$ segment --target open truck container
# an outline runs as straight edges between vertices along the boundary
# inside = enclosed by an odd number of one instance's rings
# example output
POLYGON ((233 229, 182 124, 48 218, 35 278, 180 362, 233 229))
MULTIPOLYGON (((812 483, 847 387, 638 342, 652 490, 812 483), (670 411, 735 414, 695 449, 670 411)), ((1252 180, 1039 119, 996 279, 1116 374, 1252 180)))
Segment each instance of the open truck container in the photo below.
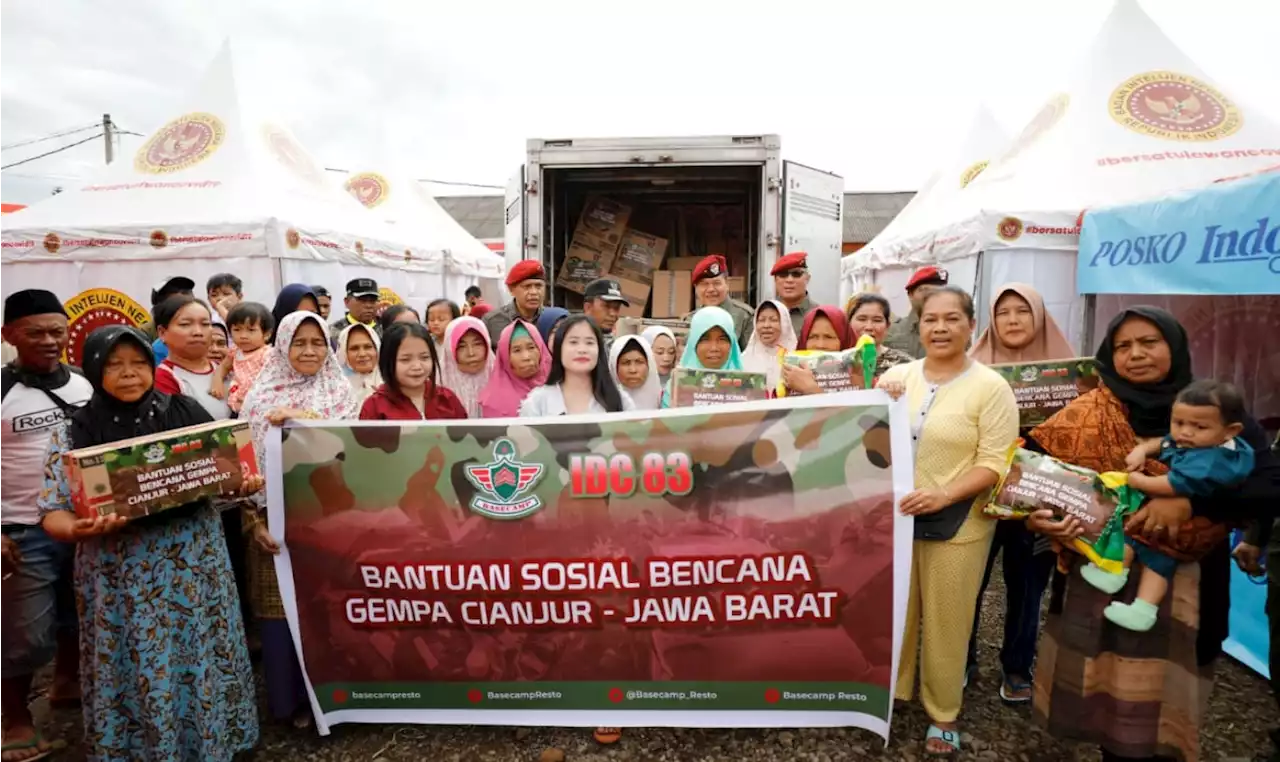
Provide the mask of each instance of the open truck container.
POLYGON ((838 303, 842 230, 843 177, 781 159, 780 138, 770 135, 659 138, 529 139, 526 162, 508 183, 505 207, 505 254, 508 267, 523 259, 539 259, 547 270, 551 303, 573 309, 581 306, 581 296, 556 284, 578 222, 589 198, 602 196, 634 208, 630 227, 669 239, 666 258, 726 254, 731 276, 746 278, 744 300, 753 305, 774 295, 770 269, 779 256, 795 250, 806 250, 811 273, 810 294, 817 303, 838 303), (740 239, 735 231, 729 241, 707 239, 681 222, 692 207, 711 208, 740 223, 740 239))

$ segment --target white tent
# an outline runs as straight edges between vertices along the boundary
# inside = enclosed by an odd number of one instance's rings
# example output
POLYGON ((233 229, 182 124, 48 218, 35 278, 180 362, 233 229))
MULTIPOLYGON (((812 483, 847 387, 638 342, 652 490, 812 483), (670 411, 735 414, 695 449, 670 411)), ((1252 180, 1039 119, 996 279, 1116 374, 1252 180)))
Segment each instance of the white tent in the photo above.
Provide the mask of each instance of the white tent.
POLYGON ((227 43, 172 120, 152 134, 133 155, 123 156, 82 187, 71 189, 3 219, 3 293, 7 295, 22 288, 47 287, 69 302, 105 288, 118 292, 109 299, 133 309, 121 295, 149 305, 151 286, 166 276, 180 274, 195 279, 200 294, 207 276, 230 271, 243 278, 247 298, 270 304, 282 283, 299 282, 325 285, 337 293, 351 277, 371 276, 403 297, 443 295, 446 275, 456 274, 441 250, 415 245, 344 193, 280 122, 267 118, 264 102, 250 99, 264 87, 242 87, 261 78, 239 77, 227 43))
POLYGON ((1091 207, 1147 199, 1169 191, 1203 186, 1219 178, 1274 165, 1280 155, 1280 130, 1260 112, 1247 108, 1218 86, 1147 17, 1134 0, 1119 0, 1065 89, 1052 95, 1007 151, 939 213, 939 222, 911 245, 898 248, 889 261, 868 263, 871 271, 930 262, 944 263, 953 272, 978 265, 978 297, 984 308, 993 290, 1010 281, 1032 282, 1044 294, 1049 309, 1077 343, 1084 332, 1084 303, 1075 289, 1075 259, 1082 211, 1091 207))
MULTIPOLYGON (((960 192, 979 176, 993 159, 1008 145, 1009 138, 987 107, 981 106, 977 112, 965 138, 931 176, 902 211, 870 242, 856 252, 842 258, 842 302, 869 283, 871 270, 883 268, 875 278, 885 296, 889 299, 895 313, 909 309, 904 286, 912 270, 897 263, 915 260, 919 253, 909 250, 940 223, 939 215, 960 192)), ((966 280, 958 273, 954 275, 957 285, 966 280)), ((973 286, 973 275, 968 278, 968 285, 973 286)))
POLYGON ((465 289, 472 284, 479 284, 488 301, 498 304, 501 300, 501 286, 505 271, 505 260, 472 235, 442 207, 424 183, 372 171, 362 171, 351 174, 343 184, 344 188, 367 208, 372 215, 391 226, 400 239, 419 243, 431 250, 441 252, 445 261, 444 290, 437 294, 461 303, 465 289))

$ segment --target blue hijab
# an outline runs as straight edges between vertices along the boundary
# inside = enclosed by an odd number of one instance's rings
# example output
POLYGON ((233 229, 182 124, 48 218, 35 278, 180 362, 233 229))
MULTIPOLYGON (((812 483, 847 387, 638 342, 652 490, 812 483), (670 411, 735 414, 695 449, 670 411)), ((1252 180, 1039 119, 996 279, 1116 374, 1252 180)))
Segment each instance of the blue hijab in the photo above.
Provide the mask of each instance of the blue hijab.
POLYGON ((568 310, 558 307, 545 307, 541 313, 536 323, 537 329, 545 344, 549 347, 551 343, 551 334, 554 327, 560 320, 568 316, 568 310))
MULTIPOLYGON (((729 313, 720 307, 709 306, 698 309, 692 316, 688 338, 683 355, 675 367, 702 370, 706 370, 696 353, 697 344, 711 328, 719 328, 729 337, 730 353, 722 367, 715 370, 732 371, 740 371, 744 370, 732 317, 729 313)), ((662 408, 670 407, 671 385, 674 381, 674 376, 663 393, 662 408)))
POLYGON ((298 306, 302 299, 309 296, 318 304, 318 300, 311 285, 299 283, 293 283, 285 286, 279 293, 272 311, 275 326, 279 327, 285 317, 298 310, 298 306))

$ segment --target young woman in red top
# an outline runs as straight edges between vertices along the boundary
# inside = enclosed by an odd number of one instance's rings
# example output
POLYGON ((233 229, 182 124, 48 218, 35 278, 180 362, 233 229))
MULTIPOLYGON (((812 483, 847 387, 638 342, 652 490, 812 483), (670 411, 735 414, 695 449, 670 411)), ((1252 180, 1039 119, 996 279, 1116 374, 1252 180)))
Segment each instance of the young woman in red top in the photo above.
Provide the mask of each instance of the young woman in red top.
POLYGON ((379 362, 383 383, 363 404, 359 417, 363 420, 421 420, 464 419, 468 417, 465 408, 453 392, 439 385, 438 360, 435 347, 427 328, 419 323, 395 323, 387 330, 382 339, 379 362))

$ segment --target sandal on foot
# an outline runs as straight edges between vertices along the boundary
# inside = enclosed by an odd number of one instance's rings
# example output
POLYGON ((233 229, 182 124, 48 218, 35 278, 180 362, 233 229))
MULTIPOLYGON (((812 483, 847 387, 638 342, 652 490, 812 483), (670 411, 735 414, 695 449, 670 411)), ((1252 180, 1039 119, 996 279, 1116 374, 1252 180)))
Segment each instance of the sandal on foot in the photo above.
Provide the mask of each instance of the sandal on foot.
POLYGON ((621 739, 622 732, 622 728, 615 728, 597 727, 593 734, 596 741, 601 744, 612 744, 617 742, 621 739))
POLYGON ((1006 704, 1011 705, 1030 702, 1032 698, 1031 692, 1032 684, 1020 675, 1006 674, 1003 679, 999 691, 1000 699, 1006 704))
POLYGON ((926 757, 951 757, 957 754, 961 749, 960 731, 956 730, 944 730, 931 723, 927 732, 924 752, 926 757), (950 747, 948 752, 930 751, 928 743, 932 740, 939 740, 950 747))
POLYGON ((38 728, 32 737, 26 740, 4 743, 0 748, 0 754, 8 754, 12 752, 35 751, 33 755, 21 758, 21 762, 34 762, 45 759, 56 752, 66 748, 68 743, 61 738, 50 742, 46 745, 38 728), (47 748, 40 749, 41 745, 47 748))

